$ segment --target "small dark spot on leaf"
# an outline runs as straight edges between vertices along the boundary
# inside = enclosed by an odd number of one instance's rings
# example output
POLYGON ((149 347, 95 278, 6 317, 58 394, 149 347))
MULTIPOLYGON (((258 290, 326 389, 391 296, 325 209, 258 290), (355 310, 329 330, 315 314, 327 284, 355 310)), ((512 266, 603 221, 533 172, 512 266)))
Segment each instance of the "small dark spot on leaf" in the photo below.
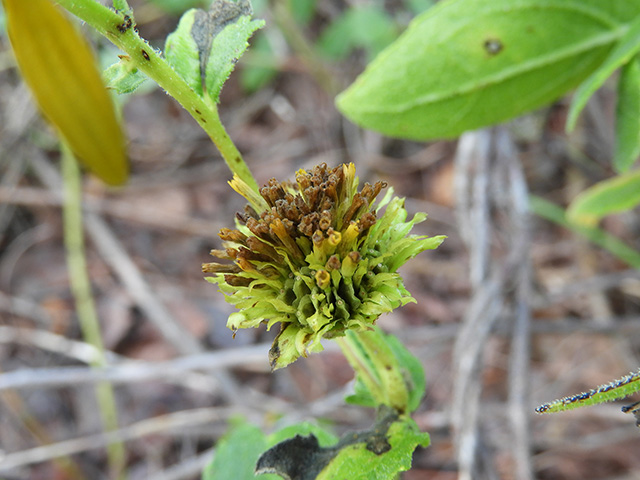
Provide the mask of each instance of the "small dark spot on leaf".
POLYGON ((500 39, 494 38, 486 39, 483 45, 486 52, 491 56, 496 55, 502 51, 504 47, 500 39))
POLYGON ((150 61, 150 58, 147 52, 143 49, 141 50, 142 56, 143 56, 145 60, 150 61))
POLYGON ((201 112, 197 109, 194 110, 196 114, 201 115, 201 112))

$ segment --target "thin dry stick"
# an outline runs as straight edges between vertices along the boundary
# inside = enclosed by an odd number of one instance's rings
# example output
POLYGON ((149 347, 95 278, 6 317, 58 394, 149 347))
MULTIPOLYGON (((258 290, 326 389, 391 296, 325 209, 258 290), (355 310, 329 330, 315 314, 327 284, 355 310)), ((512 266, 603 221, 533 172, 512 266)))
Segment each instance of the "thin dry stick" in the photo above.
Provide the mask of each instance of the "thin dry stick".
POLYGON ((13 453, 9 453, 0 459, 0 472, 6 471, 30 464, 47 461, 59 457, 75 454, 89 450, 101 448, 113 443, 127 441, 157 433, 167 433, 174 430, 197 425, 200 426, 218 420, 223 420, 234 414, 240 414, 250 417, 253 422, 258 423, 260 419, 251 411, 246 409, 242 411, 236 408, 204 408, 177 412, 144 420, 114 431, 92 435, 64 441, 49 445, 13 453))
POLYGON ((153 480, 176 480, 191 479, 195 477, 199 478, 204 468, 210 463, 214 456, 215 449, 211 448, 193 457, 191 457, 159 473, 153 474, 153 480))
MULTIPOLYGON (((86 194, 83 201, 86 210, 157 228, 206 237, 214 237, 220 228, 213 222, 160 212, 156 209, 152 209, 144 207, 139 207, 132 209, 130 205, 123 201, 102 199, 86 194)), ((62 202, 58 195, 46 189, 30 187, 21 187, 12 189, 0 186, 0 204, 9 204, 33 207, 59 207, 62 202)))
POLYGON ((8 389, 27 389, 59 387, 94 383, 106 381, 116 384, 131 383, 143 381, 163 380, 167 381, 183 377, 185 373, 197 370, 213 372, 229 368, 262 363, 268 370, 268 363, 265 353, 271 345, 261 344, 244 348, 202 353, 163 362, 129 362, 108 366, 104 368, 89 369, 85 367, 68 367, 29 369, 24 369, 0 374, 0 391, 8 389))
POLYGON ((515 321, 513 329, 509 367, 509 419, 511 423, 513 438, 511 446, 515 463, 515 479, 520 480, 532 480, 531 452, 529 418, 530 406, 528 401, 529 393, 530 327, 531 312, 529 303, 531 295, 531 277, 529 232, 528 191, 521 165, 517 157, 513 143, 505 129, 499 129, 497 136, 497 171, 501 173, 509 188, 505 189, 504 207, 509 214, 508 218, 512 233, 510 258, 516 259, 514 276, 516 285, 515 300, 515 321))
POLYGON ((112 352, 106 350, 101 351, 94 346, 88 343, 69 339, 63 336, 51 333, 47 331, 6 326, 0 326, 0 344, 5 343, 16 343, 34 346, 39 348, 75 359, 88 364, 94 363, 104 356, 109 364, 118 361, 119 357, 112 352))
POLYGON ((458 200, 457 213, 461 234, 470 251, 470 277, 474 293, 454 348, 455 374, 455 382, 451 414, 456 436, 459 480, 471 480, 475 478, 476 466, 476 451, 478 443, 478 413, 480 389, 479 381, 480 357, 483 345, 499 312, 502 303, 499 297, 501 281, 496 278, 488 279, 490 227, 489 223, 488 184, 489 158, 491 151, 491 135, 489 130, 465 133, 460 139, 456 159, 456 191, 458 200))

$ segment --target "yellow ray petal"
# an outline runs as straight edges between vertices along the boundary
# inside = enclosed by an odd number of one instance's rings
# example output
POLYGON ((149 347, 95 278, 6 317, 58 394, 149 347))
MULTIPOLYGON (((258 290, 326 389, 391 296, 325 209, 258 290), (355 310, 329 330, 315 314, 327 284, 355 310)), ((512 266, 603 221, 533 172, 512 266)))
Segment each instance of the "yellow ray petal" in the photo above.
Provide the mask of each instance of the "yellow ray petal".
POLYGON ((66 140, 83 165, 108 184, 115 185, 124 183, 128 176, 128 167, 122 130, 115 114, 113 104, 105 88, 89 45, 65 16, 50 0, 3 0, 6 15, 7 27, 14 53, 21 72, 43 113, 66 140))

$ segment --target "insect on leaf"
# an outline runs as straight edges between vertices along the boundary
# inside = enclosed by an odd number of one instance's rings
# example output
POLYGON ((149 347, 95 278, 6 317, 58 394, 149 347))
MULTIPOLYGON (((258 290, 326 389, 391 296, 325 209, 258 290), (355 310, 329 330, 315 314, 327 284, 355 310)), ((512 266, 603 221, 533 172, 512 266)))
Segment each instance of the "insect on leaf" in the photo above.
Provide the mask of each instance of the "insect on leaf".
POLYGON ((90 47, 77 31, 74 26, 50 0, 3 0, 7 18, 8 32, 19 68, 45 117, 54 125, 84 166, 105 182, 112 185, 119 185, 126 181, 129 169, 124 146, 124 137, 111 100, 103 83, 90 47))
POLYGON ((416 18, 400 38, 383 51, 354 83, 337 97, 337 107, 350 119, 363 127, 373 129, 390 136, 420 140, 454 137, 465 131, 501 122, 553 101, 574 88, 600 66, 626 31, 628 23, 640 15, 640 0, 443 0, 416 18))

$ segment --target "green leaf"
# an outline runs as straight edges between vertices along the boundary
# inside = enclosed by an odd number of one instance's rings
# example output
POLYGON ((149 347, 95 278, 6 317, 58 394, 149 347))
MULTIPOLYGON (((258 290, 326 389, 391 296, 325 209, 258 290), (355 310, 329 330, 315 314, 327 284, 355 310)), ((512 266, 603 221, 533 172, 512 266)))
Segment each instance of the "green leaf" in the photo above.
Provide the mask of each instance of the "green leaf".
POLYGON ((580 193, 572 202, 567 212, 567 219, 582 224, 590 225, 607 215, 629 210, 640 204, 640 169, 601 182, 580 193))
POLYGON ((103 77, 107 87, 114 90, 119 94, 128 94, 133 92, 149 78, 142 72, 135 67, 135 65, 128 56, 122 55, 118 62, 108 67, 103 73, 103 77))
POLYGON ((530 196, 530 209, 537 215, 564 227, 583 236, 593 243, 598 245, 629 265, 634 268, 640 269, 640 252, 630 247, 619 239, 611 235, 596 227, 583 225, 578 225, 568 220, 564 210, 560 207, 540 197, 534 196, 530 196))
POLYGON ((209 11, 194 9, 188 10, 181 18, 176 30, 166 38, 165 51, 167 61, 198 95, 203 96, 207 93, 215 102, 219 102, 219 95, 223 85, 233 70, 237 61, 247 48, 248 40, 255 31, 265 25, 263 20, 251 20, 251 6, 248 0, 243 0, 237 3, 227 0, 216 0, 209 11))
MULTIPOLYGON (((536 408, 536 413, 551 413, 569 410, 585 406, 600 404, 624 398, 640 391, 640 370, 626 376, 577 395, 573 395, 544 404, 536 408)), ((630 412, 632 407, 633 409, 638 404, 623 408, 623 412, 630 412)))
POLYGON ((429 443, 429 434, 421 432, 413 420, 408 417, 402 417, 397 421, 391 424, 385 436, 386 443, 382 441, 363 443, 359 443, 345 447, 318 476, 317 480, 345 479, 354 480, 394 480, 399 472, 408 471, 411 467, 413 452, 418 446, 427 447, 429 443))
POLYGON ((627 31, 616 46, 611 52, 603 64, 584 81, 578 88, 573 98, 567 118, 567 131, 571 131, 575 126, 579 114, 595 91, 601 87, 614 71, 629 61, 640 49, 640 16, 635 21, 630 24, 627 31))
POLYGON ((349 8, 329 26, 323 32, 318 42, 319 49, 327 56, 333 59, 341 59, 345 57, 355 48, 364 48, 371 58, 377 54, 397 37, 397 29, 391 18, 385 12, 382 8, 374 5, 349 8))
POLYGON ((120 185, 127 180, 129 172, 124 136, 112 102, 103 82, 90 46, 56 5, 49 0, 3 0, 8 22, 8 31, 15 57, 25 81, 30 88, 43 114, 53 124, 83 165, 102 180, 111 185, 120 185))
POLYGON ((286 439, 275 445, 262 455, 256 468, 256 472, 276 472, 284 478, 294 480, 327 480, 331 479, 374 480, 395 479, 398 472, 407 470, 411 467, 412 453, 418 445, 426 446, 430 443, 428 434, 420 432, 414 421, 406 415, 399 416, 395 410, 383 406, 378 413, 378 418, 374 426, 367 430, 347 433, 333 446, 322 445, 313 432, 308 436, 298 433, 295 437, 286 439))
POLYGON ((616 112, 616 126, 615 130, 616 140, 616 145, 613 163, 615 169, 620 173, 627 172, 640 155, 640 60, 637 56, 622 68, 618 86, 618 96, 616 112))
MULTIPOLYGON (((231 430, 217 443, 215 458, 203 469, 202 480, 255 480, 254 469, 257 461, 262 452, 267 448, 267 439, 260 429, 247 423, 242 423, 231 430)), ((277 476, 269 475, 260 478, 266 480, 278 480, 277 476)))
POLYGON ((263 27, 265 23, 264 20, 251 20, 251 16, 242 16, 235 22, 225 27, 213 40, 211 47, 211 54, 206 69, 206 85, 208 94, 218 103, 221 89, 233 70, 237 61, 244 52, 248 46, 248 40, 256 30, 263 27))
POLYGON ((504 121, 553 101, 579 84, 605 60, 616 43, 627 31, 626 24, 640 15, 640 0, 444 0, 417 17, 402 36, 379 55, 350 87, 337 98, 337 106, 348 118, 366 128, 377 130, 387 135, 422 140, 433 138, 455 137, 465 131, 504 121))

